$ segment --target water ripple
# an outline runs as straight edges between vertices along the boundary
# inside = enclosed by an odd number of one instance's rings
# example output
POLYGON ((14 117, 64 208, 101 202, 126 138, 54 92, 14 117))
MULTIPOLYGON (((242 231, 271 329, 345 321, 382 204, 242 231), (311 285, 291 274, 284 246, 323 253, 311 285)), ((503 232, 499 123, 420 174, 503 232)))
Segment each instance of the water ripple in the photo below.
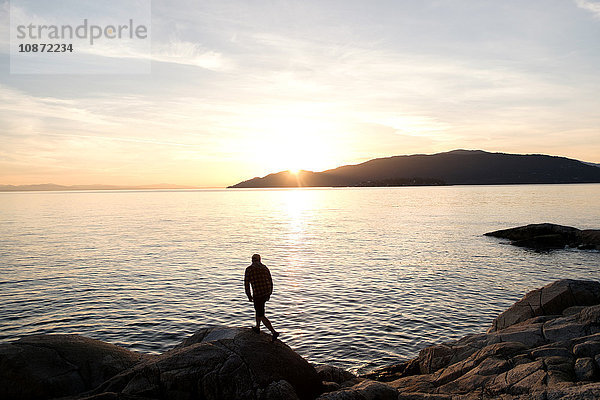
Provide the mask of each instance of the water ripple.
POLYGON ((0 193, 0 260, 2 267, 0 299, 0 340, 12 340, 23 335, 42 333, 77 333, 156 355, 168 349, 202 326, 218 324, 249 326, 254 322, 252 304, 245 300, 242 278, 251 253, 260 252, 275 279, 275 292, 267 306, 267 313, 282 334, 282 339, 311 361, 329 363, 362 372, 415 356, 422 347, 485 330, 497 314, 528 291, 558 278, 599 279, 598 252, 564 251, 542 254, 506 245, 480 234, 487 231, 534 222, 549 221, 591 229, 600 215, 600 185, 532 186, 221 191, 91 192, 81 193, 0 193))

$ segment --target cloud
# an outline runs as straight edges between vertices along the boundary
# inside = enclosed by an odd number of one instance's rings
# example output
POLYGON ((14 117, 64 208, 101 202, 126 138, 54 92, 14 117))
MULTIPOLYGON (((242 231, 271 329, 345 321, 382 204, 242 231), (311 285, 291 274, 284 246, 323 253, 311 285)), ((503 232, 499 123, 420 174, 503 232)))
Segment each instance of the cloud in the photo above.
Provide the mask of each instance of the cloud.
POLYGON ((85 53, 96 56, 123 59, 131 59, 144 60, 169 63, 192 66, 214 71, 226 71, 231 69, 233 64, 231 60, 227 59, 222 53, 212 50, 203 48, 199 43, 172 39, 167 42, 152 43, 152 51, 140 51, 139 47, 132 46, 126 42, 120 43, 97 43, 81 50, 81 53, 85 53))
POLYGON ((25 126, 37 125, 41 120, 52 121, 59 121, 96 126, 100 126, 106 129, 115 125, 101 115, 82 106, 82 104, 76 100, 72 99, 62 99, 54 97, 42 97, 32 96, 11 88, 5 85, 0 84, 0 120, 5 120, 4 124, 9 124, 21 128, 25 126))
POLYGON ((167 42, 153 44, 151 59, 154 61, 165 62, 187 65, 195 66, 211 70, 227 70, 231 68, 232 64, 230 60, 226 59, 222 53, 211 50, 205 49, 198 43, 189 42, 172 38, 167 42))
POLYGON ((220 112, 210 105, 204 105, 184 96, 155 98, 138 95, 117 96, 92 94, 74 99, 28 93, 0 84, 0 138, 3 144, 0 148, 0 183, 71 182, 94 182, 149 183, 163 181, 171 183, 194 182, 198 184, 223 185, 230 182, 230 178, 223 176, 228 170, 215 171, 200 181, 195 175, 200 171, 209 170, 209 164, 224 162, 225 158, 219 150, 221 138, 212 136, 210 130, 215 128, 209 119, 220 112))
POLYGON ((385 113, 379 116, 377 112, 373 112, 364 116, 364 121, 368 123, 376 124, 391 128, 395 134, 408 134, 411 136, 439 136, 444 132, 451 128, 450 124, 438 121, 434 118, 428 116, 410 115, 403 115, 399 113, 385 113))
MULTIPOLYGON (((34 95, 0 84, 0 124, 4 129, 0 134, 1 139, 10 139, 12 144, 19 146, 20 141, 36 138, 38 142, 59 143, 62 139, 84 143, 106 143, 111 142, 122 147, 130 147, 134 145, 143 152, 146 147, 150 152, 161 146, 168 146, 174 151, 183 148, 195 150, 198 158, 207 158, 207 154, 200 154, 205 150, 215 146, 220 132, 216 123, 222 116, 226 107, 221 104, 207 104, 199 102, 194 98, 183 95, 175 96, 164 96, 158 99, 141 95, 127 95, 117 96, 96 94, 74 99, 66 99, 50 96, 34 95)), ((2 150, 11 151, 10 144, 5 142, 2 150)))
POLYGON ((575 0, 576 5, 581 8, 591 12, 593 13, 595 17, 600 19, 600 2, 588 0, 575 0))

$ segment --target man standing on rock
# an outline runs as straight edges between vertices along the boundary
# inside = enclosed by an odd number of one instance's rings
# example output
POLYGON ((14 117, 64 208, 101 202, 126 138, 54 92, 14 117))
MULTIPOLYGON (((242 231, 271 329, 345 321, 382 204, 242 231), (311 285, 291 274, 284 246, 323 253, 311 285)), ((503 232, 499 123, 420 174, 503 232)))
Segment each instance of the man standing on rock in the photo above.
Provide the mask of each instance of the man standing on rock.
POLYGON ((269 299, 273 289, 273 284, 271 275, 269 270, 265 265, 261 263, 261 258, 259 254, 252 255, 252 264, 246 268, 244 282, 246 295, 248 296, 248 300, 254 303, 256 324, 252 329, 255 333, 260 333, 260 323, 263 322, 266 327, 272 332, 272 342, 280 335, 275 331, 270 322, 265 315, 265 304, 269 299), (250 285, 252 288, 252 294, 250 290, 250 285))

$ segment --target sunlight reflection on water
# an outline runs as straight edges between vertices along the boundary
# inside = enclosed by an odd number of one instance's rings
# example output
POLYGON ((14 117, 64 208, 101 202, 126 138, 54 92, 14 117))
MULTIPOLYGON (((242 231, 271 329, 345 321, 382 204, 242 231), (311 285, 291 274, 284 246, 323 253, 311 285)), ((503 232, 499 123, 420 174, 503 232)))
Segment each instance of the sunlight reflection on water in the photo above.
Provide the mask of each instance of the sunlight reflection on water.
POLYGON ((598 279, 599 252, 564 251, 542 254, 501 244, 498 240, 481 236, 487 231, 534 222, 553 222, 585 228, 598 228, 600 185, 523 186, 326 189, 0 193, 0 259, 4 268, 0 283, 0 339, 6 340, 33 333, 79 333, 141 351, 157 353, 165 351, 202 326, 220 324, 249 326, 252 322, 252 304, 244 300, 243 272, 254 252, 261 253, 275 280, 275 292, 266 310, 285 342, 311 361, 323 362, 363 371, 414 356, 424 346, 485 330, 493 318, 527 291, 559 278, 598 279))

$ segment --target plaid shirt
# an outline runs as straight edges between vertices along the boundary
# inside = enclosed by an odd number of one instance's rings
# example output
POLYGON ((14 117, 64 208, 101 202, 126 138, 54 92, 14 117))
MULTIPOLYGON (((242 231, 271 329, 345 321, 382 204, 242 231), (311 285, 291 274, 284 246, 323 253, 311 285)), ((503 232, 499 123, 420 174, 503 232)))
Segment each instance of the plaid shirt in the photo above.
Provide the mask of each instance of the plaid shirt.
POLYGON ((244 282, 246 295, 250 298, 251 297, 250 288, 250 284, 252 287, 253 297, 267 297, 271 295, 273 288, 273 283, 269 269, 264 264, 254 264, 254 263, 246 268, 244 282))

